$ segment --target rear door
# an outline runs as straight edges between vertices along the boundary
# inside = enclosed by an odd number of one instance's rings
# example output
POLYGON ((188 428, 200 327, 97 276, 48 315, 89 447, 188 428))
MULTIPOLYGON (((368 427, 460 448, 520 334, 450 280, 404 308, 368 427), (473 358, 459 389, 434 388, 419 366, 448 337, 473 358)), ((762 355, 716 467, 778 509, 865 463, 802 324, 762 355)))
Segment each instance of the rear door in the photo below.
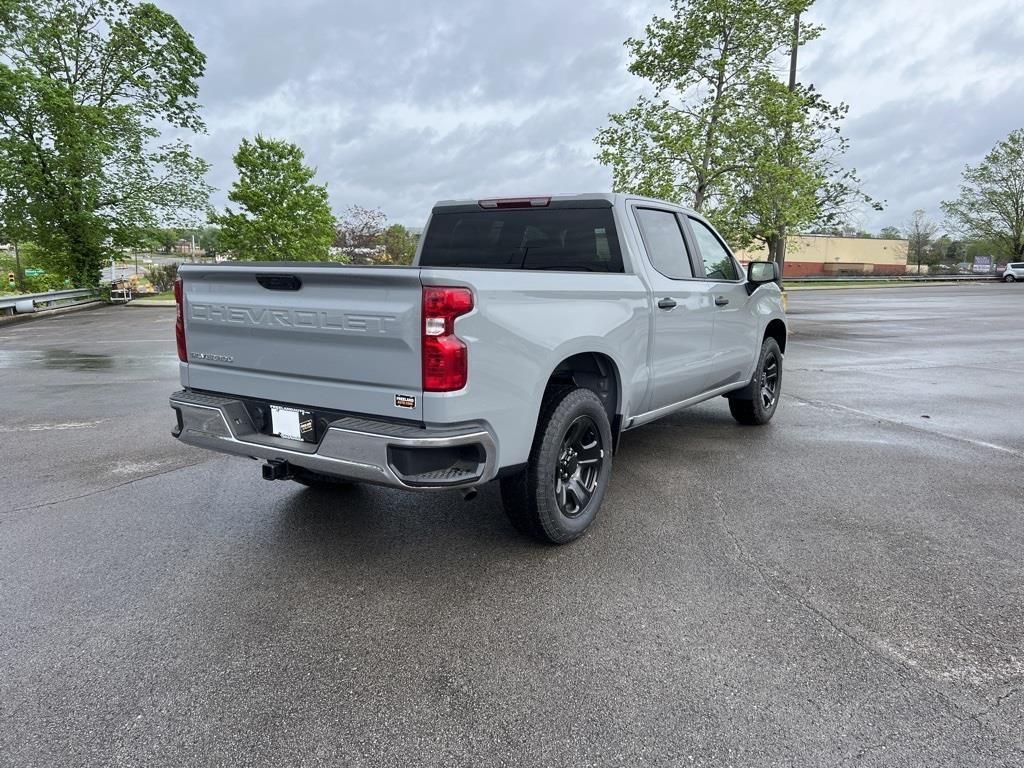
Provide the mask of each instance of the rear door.
POLYGON ((336 265, 254 264, 186 265, 182 267, 189 387, 193 389, 362 414, 421 420, 422 397, 420 323, 422 292, 418 268, 358 267, 336 265))
POLYGON ((635 205, 632 210, 648 257, 645 266, 653 293, 652 392, 648 410, 656 410, 701 394, 705 389, 710 366, 714 307, 709 285, 695 277, 694 267, 678 214, 672 211, 644 205, 635 205))
POLYGON ((746 282, 738 264, 725 244, 708 224, 690 215, 688 221, 693 240, 699 253, 705 281, 712 293, 713 311, 713 332, 710 369, 707 388, 713 389, 750 378, 755 355, 760 346, 757 337, 760 319, 753 315, 751 298, 746 289, 746 282))

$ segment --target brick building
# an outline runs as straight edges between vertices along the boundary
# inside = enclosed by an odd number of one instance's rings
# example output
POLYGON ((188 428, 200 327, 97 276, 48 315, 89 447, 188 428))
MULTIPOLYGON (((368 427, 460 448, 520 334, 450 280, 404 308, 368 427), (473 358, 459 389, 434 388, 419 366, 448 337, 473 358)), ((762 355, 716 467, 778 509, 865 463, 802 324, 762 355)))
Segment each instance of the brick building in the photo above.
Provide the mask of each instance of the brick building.
MULTIPOLYGON (((784 277, 847 275, 904 275, 907 271, 908 240, 899 240, 818 235, 799 235, 788 238, 784 277)), ((739 251, 736 255, 744 264, 752 260, 767 260, 767 247, 739 251)))

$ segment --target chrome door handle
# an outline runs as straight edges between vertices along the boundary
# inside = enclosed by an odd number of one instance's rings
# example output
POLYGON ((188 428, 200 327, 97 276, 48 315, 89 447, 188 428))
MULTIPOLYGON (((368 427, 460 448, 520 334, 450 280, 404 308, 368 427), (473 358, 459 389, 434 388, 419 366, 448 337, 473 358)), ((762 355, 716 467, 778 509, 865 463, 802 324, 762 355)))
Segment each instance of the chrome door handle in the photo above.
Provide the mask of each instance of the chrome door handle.
POLYGON ((676 307, 677 305, 676 301, 670 297, 666 297, 658 300, 658 307, 661 309, 670 310, 676 307))
POLYGON ((723 296, 717 296, 715 299, 715 306, 724 306, 729 304, 729 299, 723 296))

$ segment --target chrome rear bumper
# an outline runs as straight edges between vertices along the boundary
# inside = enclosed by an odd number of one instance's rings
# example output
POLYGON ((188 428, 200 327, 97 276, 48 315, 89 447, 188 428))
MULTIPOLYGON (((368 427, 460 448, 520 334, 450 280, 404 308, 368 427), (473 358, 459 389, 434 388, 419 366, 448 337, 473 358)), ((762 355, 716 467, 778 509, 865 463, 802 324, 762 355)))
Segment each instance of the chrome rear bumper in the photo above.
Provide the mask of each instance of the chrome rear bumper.
POLYGON ((361 418, 347 417, 331 422, 318 444, 290 440, 265 434, 256 429, 244 403, 234 398, 184 390, 170 396, 170 405, 177 412, 178 422, 172 434, 184 443, 220 452, 269 461, 283 461, 293 466, 348 480, 372 483, 413 490, 449 489, 474 486, 492 479, 497 473, 497 452, 494 437, 484 425, 476 424, 434 429, 361 418), (457 452, 461 459, 451 466, 437 468, 436 464, 457 452), (425 463, 409 457, 419 457, 435 467, 417 473, 414 467, 425 463))

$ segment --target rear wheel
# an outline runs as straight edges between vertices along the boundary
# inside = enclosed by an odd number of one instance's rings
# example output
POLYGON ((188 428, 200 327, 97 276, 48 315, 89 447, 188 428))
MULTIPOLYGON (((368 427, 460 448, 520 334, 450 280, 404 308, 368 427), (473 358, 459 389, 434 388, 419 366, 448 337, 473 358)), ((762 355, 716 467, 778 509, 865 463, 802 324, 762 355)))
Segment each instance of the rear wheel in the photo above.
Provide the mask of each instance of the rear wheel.
POLYGON ((1006 274, 1004 277, 1004 281, 1008 283, 1010 283, 1015 282, 1016 278, 1013 274, 1006 274))
POLYGON ((595 393, 588 389, 569 389, 550 393, 542 408, 535 439, 526 470, 500 480, 503 505, 512 525, 522 533, 547 543, 562 544, 578 538, 594 521, 603 499, 611 469, 611 428, 603 405, 595 393))
POLYGON ((730 412, 741 425, 762 425, 768 423, 774 415, 781 394, 782 374, 782 355, 776 340, 769 337, 764 340, 753 379, 747 388, 729 398, 730 412))

